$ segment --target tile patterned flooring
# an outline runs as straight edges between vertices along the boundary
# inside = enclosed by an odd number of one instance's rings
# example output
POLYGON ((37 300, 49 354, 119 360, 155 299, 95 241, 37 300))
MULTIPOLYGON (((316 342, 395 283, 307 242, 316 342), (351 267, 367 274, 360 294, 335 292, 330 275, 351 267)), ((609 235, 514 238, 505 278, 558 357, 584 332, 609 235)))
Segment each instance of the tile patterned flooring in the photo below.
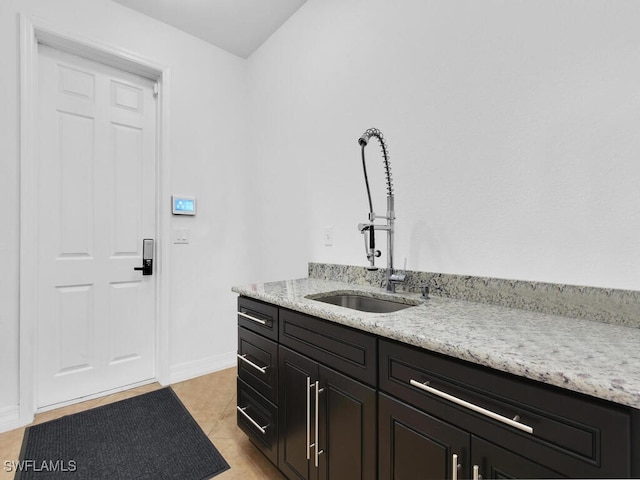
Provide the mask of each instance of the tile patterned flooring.
MULTIPOLYGON (((171 385, 174 391, 198 423, 230 465, 230 469, 214 478, 216 480, 286 480, 272 464, 261 454, 236 425, 236 368, 231 368, 171 385)), ((128 398, 161 388, 159 384, 156 383, 38 414, 33 424, 38 424, 57 418, 128 398)), ((20 428, 0 434, 0 480, 14 479, 14 472, 8 473, 5 468, 5 461, 18 460, 25 428, 20 428)))

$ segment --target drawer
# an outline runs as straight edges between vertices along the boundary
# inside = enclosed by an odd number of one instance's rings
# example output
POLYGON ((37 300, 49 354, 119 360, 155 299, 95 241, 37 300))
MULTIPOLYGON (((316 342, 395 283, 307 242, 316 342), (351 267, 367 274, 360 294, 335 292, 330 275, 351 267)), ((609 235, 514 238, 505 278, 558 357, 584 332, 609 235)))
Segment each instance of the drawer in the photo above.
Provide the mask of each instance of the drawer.
POLYGON ((238 378, 237 383, 237 424, 264 455, 275 465, 277 465, 278 453, 278 408, 270 402, 247 384, 242 379, 238 378))
POLYGON ((246 297, 238 297, 238 325, 242 326, 277 342, 278 336, 278 308, 272 305, 256 300, 250 299, 246 297))
POLYGON ((262 395, 277 405, 278 385, 278 354, 277 343, 253 332, 243 327, 238 327, 238 376, 262 395))
POLYGON ((437 417, 515 451, 526 452, 530 459, 560 471, 568 469, 582 477, 629 477, 630 439, 631 422, 629 410, 624 407, 463 361, 389 341, 380 340, 380 389, 437 417), (523 425, 532 428, 531 432, 521 430, 523 425))
POLYGON ((280 343, 289 347, 323 364, 370 385, 376 386, 377 381, 377 340, 375 336, 344 326, 310 316, 284 309, 280 309, 280 343))

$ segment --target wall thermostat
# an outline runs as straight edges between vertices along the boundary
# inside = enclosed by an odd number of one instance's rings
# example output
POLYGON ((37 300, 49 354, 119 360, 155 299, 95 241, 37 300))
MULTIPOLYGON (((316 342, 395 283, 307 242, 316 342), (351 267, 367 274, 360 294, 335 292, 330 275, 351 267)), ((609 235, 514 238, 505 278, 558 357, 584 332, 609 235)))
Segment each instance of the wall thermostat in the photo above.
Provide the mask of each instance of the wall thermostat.
POLYGON ((184 196, 172 195, 172 213, 175 215, 196 215, 196 198, 191 196, 184 196))

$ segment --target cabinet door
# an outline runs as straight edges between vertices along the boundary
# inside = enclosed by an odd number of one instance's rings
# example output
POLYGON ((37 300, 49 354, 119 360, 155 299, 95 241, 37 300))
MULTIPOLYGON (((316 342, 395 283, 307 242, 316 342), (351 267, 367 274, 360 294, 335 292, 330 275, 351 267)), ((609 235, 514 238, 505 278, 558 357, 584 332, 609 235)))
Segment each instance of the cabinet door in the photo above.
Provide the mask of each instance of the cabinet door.
POLYGON ((313 460, 314 451, 311 445, 315 436, 313 417, 315 406, 315 383, 318 379, 318 364, 311 360, 280 345, 279 350, 279 434, 279 454, 278 467, 289 479, 317 480, 318 470, 315 466, 313 460))
POLYGON ((477 437, 473 436, 471 445, 472 451, 472 466, 478 466, 478 474, 484 479, 503 479, 526 478, 535 478, 539 479, 548 478, 565 478, 565 476, 553 470, 477 437))
POLYGON ((318 463, 320 480, 367 480, 376 478, 376 394, 375 390, 342 374, 321 365, 319 369, 320 386, 318 399, 319 433, 319 456, 318 463))
POLYGON ((471 470, 469 464, 469 453, 470 437, 468 433, 384 394, 379 393, 379 480, 451 479, 455 476, 465 479, 471 470))

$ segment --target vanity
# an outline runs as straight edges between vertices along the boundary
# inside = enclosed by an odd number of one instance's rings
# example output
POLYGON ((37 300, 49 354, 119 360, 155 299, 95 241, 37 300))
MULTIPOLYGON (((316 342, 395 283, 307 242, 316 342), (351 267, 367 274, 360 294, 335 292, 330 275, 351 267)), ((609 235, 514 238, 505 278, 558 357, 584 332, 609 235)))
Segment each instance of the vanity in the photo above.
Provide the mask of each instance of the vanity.
POLYGON ((624 478, 640 476, 640 329, 435 296, 425 300, 416 294, 399 294, 391 298, 409 307, 385 313, 366 312, 321 301, 322 297, 355 294, 381 298, 380 289, 314 278, 233 287, 238 295, 238 424, 260 451, 290 479, 347 480, 449 478, 624 478))

